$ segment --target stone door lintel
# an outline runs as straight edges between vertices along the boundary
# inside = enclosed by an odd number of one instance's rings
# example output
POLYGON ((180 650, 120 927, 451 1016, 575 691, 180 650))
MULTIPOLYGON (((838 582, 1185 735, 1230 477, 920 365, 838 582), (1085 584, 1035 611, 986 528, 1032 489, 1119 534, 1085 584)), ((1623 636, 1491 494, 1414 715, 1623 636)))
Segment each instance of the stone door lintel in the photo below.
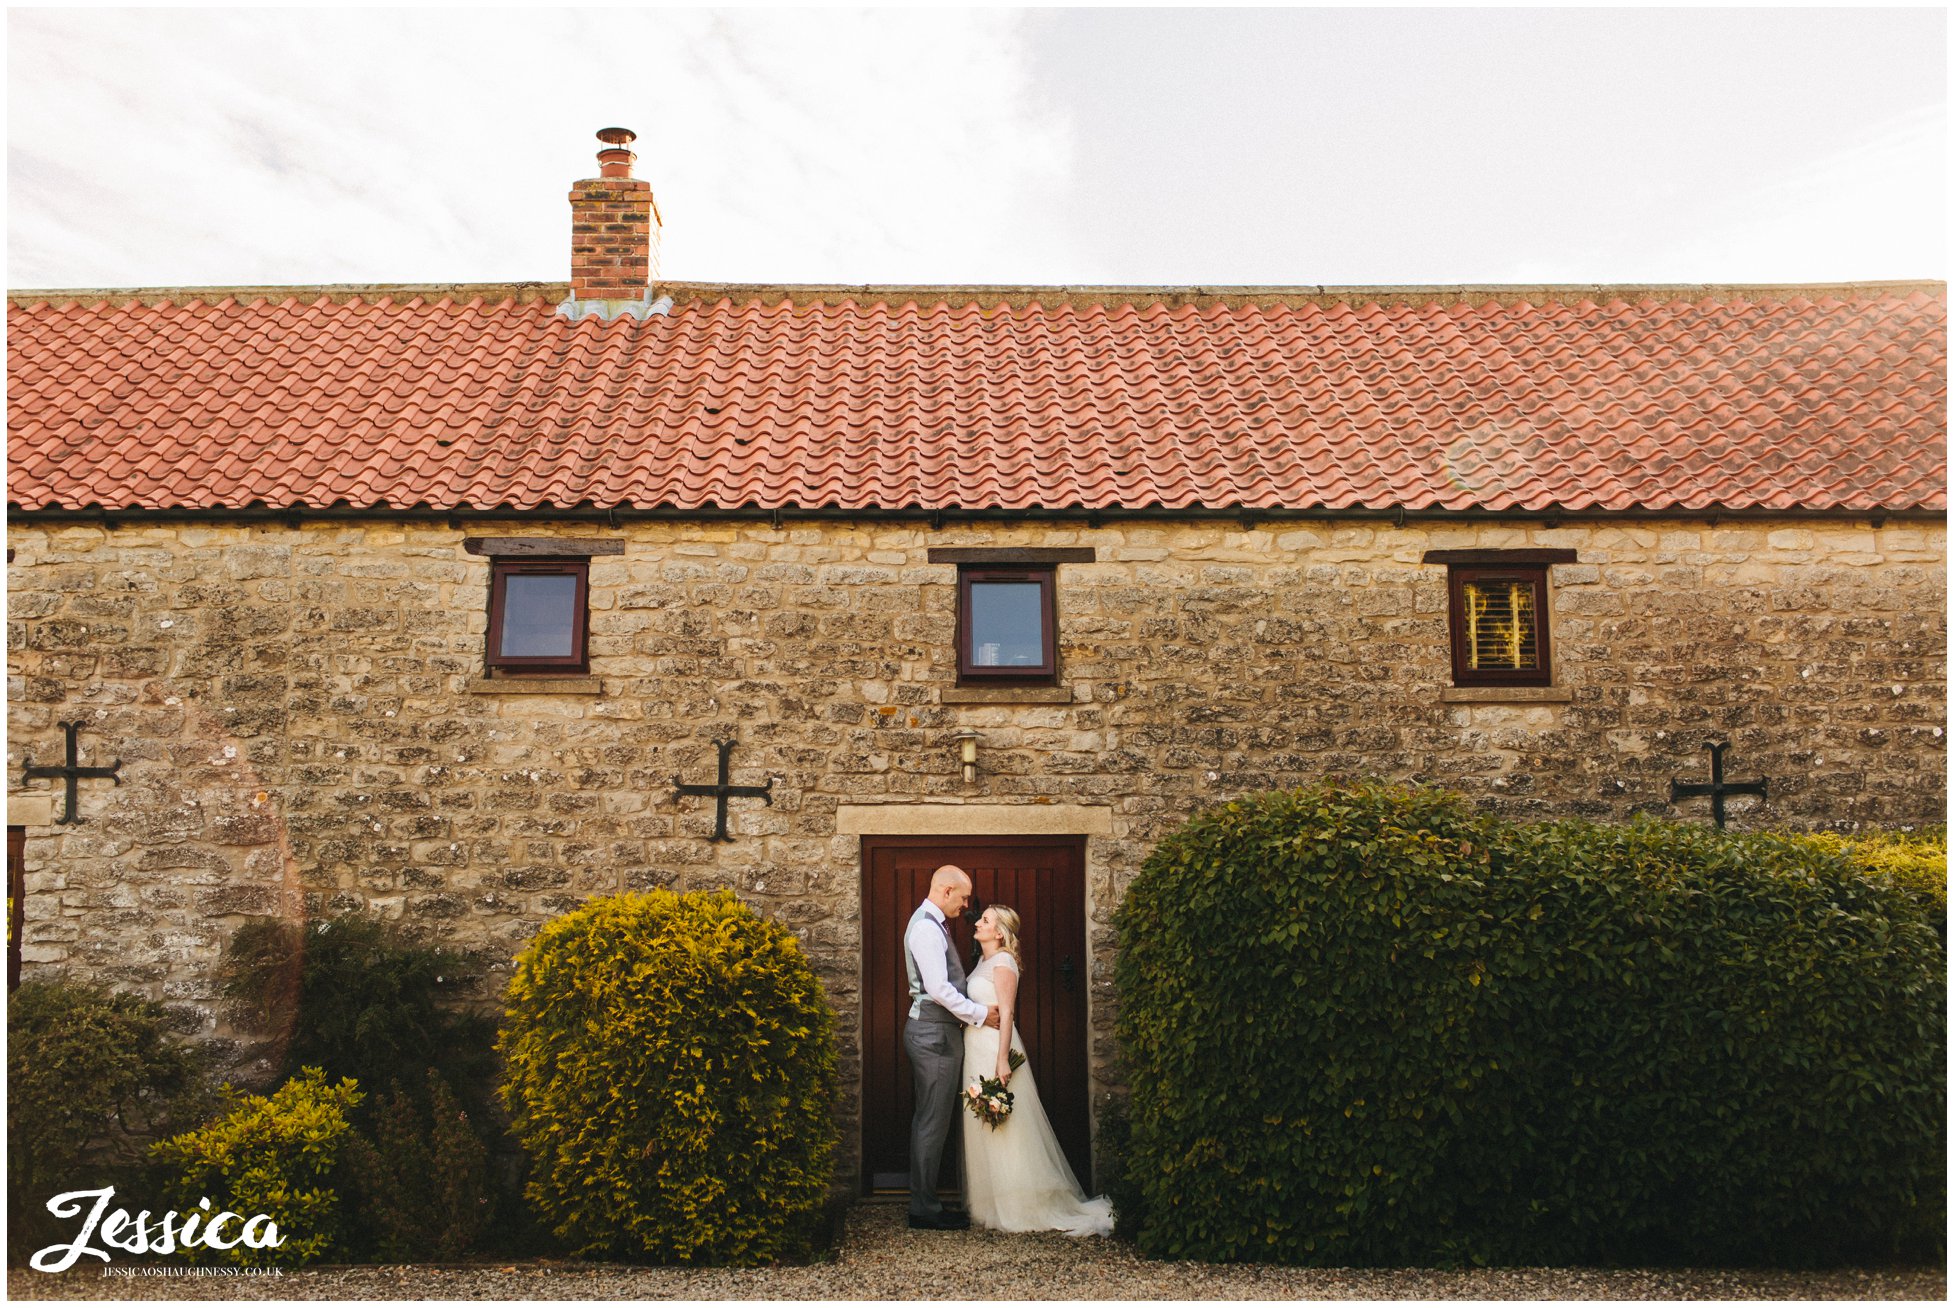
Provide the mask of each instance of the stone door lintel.
POLYGON ((836 811, 837 835, 1111 835, 1113 811, 1107 806, 1022 804, 931 804, 895 803, 842 805, 836 811))
POLYGON ((16 794, 7 796, 7 825, 33 828, 54 825, 54 795, 20 795, 16 794))

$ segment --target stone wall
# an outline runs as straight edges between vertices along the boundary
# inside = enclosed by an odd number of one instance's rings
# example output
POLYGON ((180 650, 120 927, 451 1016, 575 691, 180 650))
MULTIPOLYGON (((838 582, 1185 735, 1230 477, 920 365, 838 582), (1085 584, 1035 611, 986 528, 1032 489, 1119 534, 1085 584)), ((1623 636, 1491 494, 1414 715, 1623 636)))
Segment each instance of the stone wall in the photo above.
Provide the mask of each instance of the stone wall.
POLYGON ((9 632, 9 815, 29 826, 25 973, 94 976, 167 1001, 206 1039, 234 1041, 213 994, 212 970, 232 929, 252 915, 372 906, 478 953, 486 999, 537 925, 592 895, 652 886, 731 887, 800 933, 841 1013, 845 1085, 859 1076, 860 915, 858 806, 975 803, 1091 809, 1103 819, 1087 842, 1095 1071, 1103 1088, 1110 1048, 1110 914, 1152 842, 1198 807, 1249 790, 1361 773, 1441 783, 1511 815, 1668 813, 1669 779, 1706 779, 1705 738, 1728 737, 1733 777, 1770 776, 1769 805, 1733 801, 1733 826, 1830 827, 1938 822, 1945 811, 1944 532, 1940 525, 1730 521, 1621 526, 1126 524, 1102 527, 626 523, 622 528, 395 524, 12 526, 9 632), (625 554, 591 560, 591 663, 597 694, 496 694, 480 687, 489 563, 462 551, 463 537, 504 534, 622 537, 625 554), (1097 561, 1059 567, 1063 703, 953 703, 955 566, 926 563, 930 546, 1091 545, 1097 561), (1445 568, 1419 562, 1427 548, 1574 548, 1550 576, 1558 701, 1463 702, 1449 687, 1445 568), (82 782, 83 826, 48 826, 50 782, 21 783, 21 757, 57 761, 62 720, 81 718, 83 763, 123 760, 123 784, 82 782), (734 801, 731 845, 710 844, 711 802, 673 799, 669 779, 710 780, 714 737, 731 733, 738 784, 776 777, 772 807, 734 801), (979 780, 962 782, 952 734, 967 727, 982 734, 979 780))

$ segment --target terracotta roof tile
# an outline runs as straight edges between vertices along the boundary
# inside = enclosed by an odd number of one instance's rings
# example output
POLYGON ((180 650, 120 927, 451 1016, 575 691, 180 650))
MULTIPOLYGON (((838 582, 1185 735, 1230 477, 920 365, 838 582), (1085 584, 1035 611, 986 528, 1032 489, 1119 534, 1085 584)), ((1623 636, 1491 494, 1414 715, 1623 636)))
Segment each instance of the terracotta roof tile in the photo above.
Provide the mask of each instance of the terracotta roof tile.
POLYGON ((1722 294, 1512 298, 1323 297, 982 303, 868 295, 810 299, 690 296, 664 318, 567 321, 539 298, 456 291, 435 295, 252 293, 121 304, 15 296, 9 311, 9 502, 20 508, 408 507, 1139 508, 1553 510, 1944 509, 1946 295, 1917 288, 1842 289, 1813 298, 1722 294))

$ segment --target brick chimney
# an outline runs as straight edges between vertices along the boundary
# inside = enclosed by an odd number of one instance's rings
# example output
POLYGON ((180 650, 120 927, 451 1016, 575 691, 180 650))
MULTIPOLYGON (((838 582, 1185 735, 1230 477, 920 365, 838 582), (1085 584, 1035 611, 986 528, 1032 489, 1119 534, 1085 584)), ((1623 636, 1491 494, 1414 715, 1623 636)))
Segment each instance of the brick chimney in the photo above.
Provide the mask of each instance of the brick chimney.
POLYGON ((632 178, 631 167, 637 156, 626 147, 635 139, 634 131, 613 126, 596 132, 604 147, 597 154, 601 175, 574 183, 569 195, 572 213, 571 302, 651 302, 658 269, 660 219, 648 182, 632 178))

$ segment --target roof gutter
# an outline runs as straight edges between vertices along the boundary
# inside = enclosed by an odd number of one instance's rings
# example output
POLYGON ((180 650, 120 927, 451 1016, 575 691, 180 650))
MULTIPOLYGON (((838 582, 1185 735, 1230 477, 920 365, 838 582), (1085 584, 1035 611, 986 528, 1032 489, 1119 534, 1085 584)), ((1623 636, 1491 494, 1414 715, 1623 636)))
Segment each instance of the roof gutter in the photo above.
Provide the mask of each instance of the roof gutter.
POLYGON ((777 528, 790 521, 917 522, 935 527, 964 522, 1067 522, 1093 527, 1127 521, 1235 521, 1249 528, 1265 523, 1325 521, 1368 522, 1531 522, 1549 525, 1580 522, 1699 521, 1714 526, 1721 522, 1774 520, 1865 521, 1876 527, 1890 520, 1906 522, 1946 522, 1947 512, 1933 509, 1743 508, 1587 510, 1203 508, 911 508, 895 509, 718 507, 697 509, 617 507, 447 509, 333 506, 325 508, 179 508, 157 509, 50 508, 26 510, 9 505, 9 523, 117 526, 167 522, 265 523, 295 527, 308 522, 418 522, 450 525, 493 521, 626 523, 647 521, 768 522, 777 528))

